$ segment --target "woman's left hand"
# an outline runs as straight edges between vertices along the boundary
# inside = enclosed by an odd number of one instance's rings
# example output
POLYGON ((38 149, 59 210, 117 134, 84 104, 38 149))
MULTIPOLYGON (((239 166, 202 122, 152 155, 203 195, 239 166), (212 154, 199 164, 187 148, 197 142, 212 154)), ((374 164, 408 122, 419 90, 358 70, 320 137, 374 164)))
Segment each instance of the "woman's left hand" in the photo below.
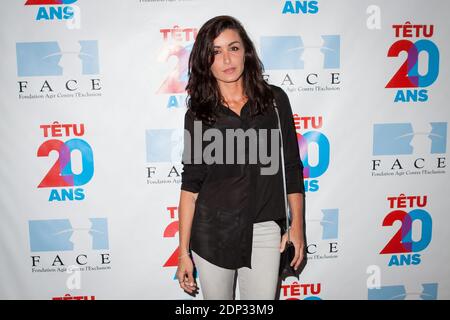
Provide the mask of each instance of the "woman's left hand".
MULTIPOLYGON (((294 269, 297 270, 304 257, 304 236, 302 231, 300 227, 291 226, 290 231, 290 241, 294 244, 295 250, 295 255, 293 259, 289 265, 294 266, 294 269)), ((280 252, 284 252, 286 244, 288 239, 288 235, 287 232, 282 236, 280 248, 280 252)))

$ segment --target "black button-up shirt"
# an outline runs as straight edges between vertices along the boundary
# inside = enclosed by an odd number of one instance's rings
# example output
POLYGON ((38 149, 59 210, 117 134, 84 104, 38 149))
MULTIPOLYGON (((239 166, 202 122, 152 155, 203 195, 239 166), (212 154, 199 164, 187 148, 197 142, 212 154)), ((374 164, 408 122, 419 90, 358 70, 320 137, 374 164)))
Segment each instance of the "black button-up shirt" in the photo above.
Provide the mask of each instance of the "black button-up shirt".
MULTIPOLYGON (((265 113, 250 117, 250 109, 247 102, 242 108, 240 116, 225 106, 220 106, 219 116, 213 126, 202 125, 202 134, 208 129, 213 128, 222 131, 223 163, 208 164, 198 160, 194 164, 194 140, 201 141, 202 150, 215 141, 206 141, 194 135, 194 115, 189 109, 185 116, 185 129, 189 132, 191 139, 185 139, 185 152, 183 153, 182 190, 198 193, 191 231, 190 248, 208 261, 223 268, 236 269, 245 266, 251 268, 251 260, 253 229, 253 223, 274 220, 281 226, 285 223, 285 213, 280 151, 278 159, 278 167, 274 174, 262 175, 260 169, 271 165, 261 163, 259 156, 256 163, 249 162, 249 151, 251 147, 246 139, 244 152, 246 161, 242 164, 236 163, 229 164, 226 160, 226 129, 241 129, 245 131, 249 129, 268 129, 267 140, 257 135, 258 145, 263 144, 271 155, 272 148, 270 129, 278 130, 277 113, 272 109, 265 113), (191 154, 187 155, 188 143, 191 154)), ((304 193, 303 176, 303 166, 300 158, 296 132, 288 97, 282 89, 271 85, 279 112, 283 139, 287 193, 304 193)), ((239 149, 235 146, 233 159, 237 160, 239 149)), ((277 134, 278 143, 281 140, 277 134)))

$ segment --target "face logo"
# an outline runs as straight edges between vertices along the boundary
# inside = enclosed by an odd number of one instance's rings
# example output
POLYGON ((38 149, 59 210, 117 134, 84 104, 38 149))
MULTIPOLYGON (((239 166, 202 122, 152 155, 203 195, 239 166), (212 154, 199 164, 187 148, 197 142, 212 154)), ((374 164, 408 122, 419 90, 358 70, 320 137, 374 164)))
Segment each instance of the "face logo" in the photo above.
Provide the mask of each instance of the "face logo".
POLYGON ((67 75, 71 76, 78 75, 94 75, 99 74, 98 46, 97 41, 90 40, 82 41, 67 42, 63 41, 39 42, 24 42, 16 44, 17 66, 17 72, 19 77, 50 76, 60 76, 67 75))
POLYGON ((310 69, 313 67, 321 69, 336 69, 340 68, 340 35, 325 35, 309 41, 320 44, 317 46, 304 43, 304 37, 298 36, 267 36, 261 37, 261 57, 266 70, 293 70, 310 69))
POLYGON ((422 131, 418 129, 416 130, 411 123, 401 123, 379 124, 374 125, 373 134, 374 138, 373 143, 373 155, 400 155, 423 154, 439 154, 446 153, 447 127, 447 123, 443 122, 431 122, 428 126, 424 127, 422 131))
POLYGON ((107 223, 107 219, 103 218, 91 218, 89 219, 81 219, 33 220, 29 221, 30 248, 32 252, 61 251, 71 251, 83 249, 86 250, 100 250, 109 249, 107 223))
POLYGON ((380 288, 372 288, 368 289, 368 300, 405 300, 410 299, 433 300, 437 300, 438 283, 427 283, 420 286, 417 291, 413 290, 407 292, 404 285, 383 286, 380 288))
POLYGON ((150 129, 146 131, 146 139, 147 161, 149 163, 161 163, 163 162, 180 163, 181 161, 183 149, 184 144, 183 143, 184 134, 183 129, 150 129))

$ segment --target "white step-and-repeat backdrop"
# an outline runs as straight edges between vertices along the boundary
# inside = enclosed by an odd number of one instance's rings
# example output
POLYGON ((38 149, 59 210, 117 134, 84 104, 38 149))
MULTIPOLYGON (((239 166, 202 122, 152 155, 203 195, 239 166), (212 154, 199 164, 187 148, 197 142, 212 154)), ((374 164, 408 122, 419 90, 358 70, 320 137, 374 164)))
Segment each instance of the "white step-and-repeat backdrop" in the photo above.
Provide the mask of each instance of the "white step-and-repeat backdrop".
MULTIPOLYGON (((193 299, 179 288, 175 275, 178 251, 178 210, 181 174, 182 134, 186 95, 187 61, 199 27, 209 18, 226 13, 239 19, 250 34, 264 64, 268 81, 283 88, 291 100, 305 174, 308 262, 299 279, 289 277, 281 284, 280 299, 450 299, 449 171, 447 158, 449 69, 449 3, 445 1, 338 0, 302 1, 266 0, 230 1, 208 0, 51 0, 14 0, 1 4, 0 144, 0 299, 193 299)), ((194 299, 202 299, 201 291, 194 299)))

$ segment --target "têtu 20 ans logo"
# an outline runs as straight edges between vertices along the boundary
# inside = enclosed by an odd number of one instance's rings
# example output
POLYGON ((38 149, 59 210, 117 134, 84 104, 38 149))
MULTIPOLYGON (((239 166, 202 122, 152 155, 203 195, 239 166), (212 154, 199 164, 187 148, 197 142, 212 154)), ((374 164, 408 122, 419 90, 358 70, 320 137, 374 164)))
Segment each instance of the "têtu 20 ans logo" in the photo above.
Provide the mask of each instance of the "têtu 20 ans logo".
POLYGON ((389 207, 394 210, 388 213, 383 220, 382 227, 392 227, 396 221, 400 222, 401 226, 381 251, 380 254, 392 255, 389 260, 388 266, 402 266, 417 265, 421 263, 422 259, 420 252, 426 249, 429 245, 432 239, 432 218, 428 211, 424 209, 427 205, 428 195, 420 196, 406 196, 400 193, 400 196, 388 197, 389 207), (418 232, 420 236, 413 240, 413 225, 415 221, 420 222, 420 231, 418 232))
POLYGON ((79 12, 79 8, 74 4, 78 0, 27 0, 24 6, 39 6, 37 12, 35 20, 39 21, 42 20, 71 20, 75 18, 79 12))
POLYGON ((56 162, 51 166, 39 184, 37 188, 52 188, 48 200, 50 202, 56 201, 79 200, 84 200, 85 196, 84 189, 79 187, 86 184, 92 179, 94 172, 94 165, 93 152, 91 146, 84 140, 78 137, 83 137, 85 133, 85 128, 84 124, 60 124, 56 121, 52 124, 44 124, 39 127, 43 130, 43 138, 52 138, 45 141, 39 146, 37 153, 38 157, 48 158, 51 152, 55 151, 58 155, 56 162), (74 159, 74 155, 73 151, 77 151, 81 157, 76 158, 82 160, 77 163, 74 159), (63 141, 62 137, 71 138, 63 141))
MULTIPOLYGON (((405 61, 392 77, 386 85, 386 88, 396 88, 398 89, 395 95, 394 102, 426 102, 429 98, 429 92, 425 88, 429 87, 437 80, 439 72, 439 50, 436 44, 430 39, 434 33, 434 25, 412 25, 409 21, 402 25, 394 25, 392 26, 395 31, 395 37, 400 39, 392 44, 388 51, 387 56, 390 58, 398 58, 401 52, 406 52, 407 56, 405 61), (419 73, 419 64, 425 64, 427 72, 424 74, 419 73), (414 42, 409 39, 418 38, 414 42)), ((422 65, 420 69, 424 69, 422 65)))

